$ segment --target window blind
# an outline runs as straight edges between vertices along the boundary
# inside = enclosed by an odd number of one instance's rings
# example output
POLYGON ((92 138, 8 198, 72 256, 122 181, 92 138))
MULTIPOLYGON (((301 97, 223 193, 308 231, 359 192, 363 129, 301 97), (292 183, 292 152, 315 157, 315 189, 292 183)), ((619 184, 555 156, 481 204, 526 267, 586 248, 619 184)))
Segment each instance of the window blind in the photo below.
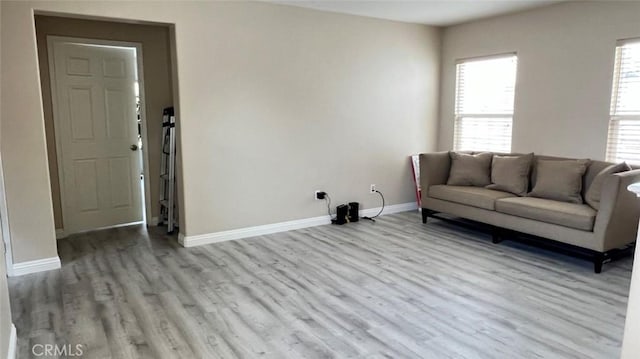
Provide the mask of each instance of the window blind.
POLYGON ((640 39, 633 41, 626 41, 618 44, 616 48, 609 127, 607 146, 607 161, 620 162, 624 161, 635 164, 640 164, 640 39))
POLYGON ((514 54, 495 57, 460 61, 457 66, 454 137, 454 150, 462 150, 507 152, 511 150, 512 121, 513 114, 517 63, 517 58, 514 54))

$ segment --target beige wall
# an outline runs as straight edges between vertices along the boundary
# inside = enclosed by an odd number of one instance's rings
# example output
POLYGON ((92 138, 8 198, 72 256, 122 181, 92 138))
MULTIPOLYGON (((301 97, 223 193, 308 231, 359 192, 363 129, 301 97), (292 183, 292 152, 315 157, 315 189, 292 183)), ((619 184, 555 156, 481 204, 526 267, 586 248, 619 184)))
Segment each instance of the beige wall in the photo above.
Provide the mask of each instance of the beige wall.
POLYGON ((1 81, 0 112, 0 151, 2 155, 8 216, 14 263, 53 257, 57 255, 47 163, 44 128, 36 52, 35 35, 32 10, 22 4, 3 1, 0 27, 1 45, 1 60, 0 75, 1 81))
POLYGON ((615 46, 617 39, 640 37, 640 2, 606 2, 587 1, 560 4, 529 11, 447 28, 443 36, 440 115, 441 121, 438 147, 442 150, 451 149, 453 140, 453 111, 455 92, 455 59, 517 51, 518 65, 512 147, 515 152, 533 152, 554 155, 604 159, 606 143, 615 46))
MULTIPOLYGON (((637 340, 640 336, 640 255, 640 251, 636 249, 634 256, 634 263, 637 264, 633 266, 627 312, 625 320, 624 337, 621 358, 624 359, 636 359, 640 354, 640 341, 637 340)), ((640 241, 639 237, 636 243, 640 241)))
POLYGON ((311 199, 315 189, 329 190, 335 203, 356 200, 366 208, 379 206, 379 198, 368 194, 369 184, 374 183, 385 193, 388 205, 413 201, 414 195, 407 154, 435 150, 439 64, 439 30, 430 27, 356 17, 263 3, 229 2, 79 2, 2 2, 2 149, 6 166, 8 202, 16 262, 55 255, 52 212, 32 10, 143 20, 175 24, 176 55, 179 101, 179 124, 184 201, 181 233, 193 235, 323 215, 327 211, 323 202, 311 199))
POLYGON ((42 90, 45 127, 46 134, 55 224, 56 228, 63 228, 62 213, 56 151, 48 57, 47 36, 52 35, 132 42, 137 42, 142 44, 146 108, 149 163, 149 174, 152 211, 150 217, 159 217, 159 187, 161 140, 162 131, 161 120, 163 108, 173 105, 169 43, 169 28, 165 26, 156 26, 65 18, 37 15, 36 20, 36 28, 41 86, 42 90))
MULTIPOLYGON (((12 323, 8 287, 6 273, 6 264, 4 252, 5 246, 0 230, 0 358, 8 358, 8 354, 10 335, 12 323)), ((1 42, 1 38, 0 40, 0 67, 1 65, 2 51, 1 42)), ((0 8, 0 27, 2 22, 1 11, 1 5, 0 8)), ((1 96, 1 87, 0 89, 0 98, 1 96)))

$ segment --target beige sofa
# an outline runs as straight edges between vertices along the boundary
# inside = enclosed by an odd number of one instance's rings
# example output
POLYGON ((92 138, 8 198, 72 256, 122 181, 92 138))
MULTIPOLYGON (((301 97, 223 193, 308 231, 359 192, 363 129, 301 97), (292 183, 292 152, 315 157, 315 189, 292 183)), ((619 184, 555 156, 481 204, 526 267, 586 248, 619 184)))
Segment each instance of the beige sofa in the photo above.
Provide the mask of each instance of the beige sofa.
MULTIPOLYGON (((600 273, 603 263, 610 260, 613 253, 635 241, 640 213, 640 203, 633 193, 627 191, 627 186, 640 180, 640 168, 606 176, 603 183, 599 211, 586 204, 570 203, 524 196, 519 197, 513 194, 479 187, 451 186, 446 185, 452 163, 449 152, 420 154, 420 174, 422 217, 423 223, 427 223, 427 218, 438 213, 444 213, 488 224, 494 227, 494 242, 499 242, 506 229, 569 244, 586 250, 592 257, 595 272, 600 273)), ((583 178, 582 194, 587 191, 597 174, 612 163, 600 161, 590 161, 583 178)), ((567 159, 556 157, 534 155, 530 179, 535 175, 535 164, 537 159, 567 159)))

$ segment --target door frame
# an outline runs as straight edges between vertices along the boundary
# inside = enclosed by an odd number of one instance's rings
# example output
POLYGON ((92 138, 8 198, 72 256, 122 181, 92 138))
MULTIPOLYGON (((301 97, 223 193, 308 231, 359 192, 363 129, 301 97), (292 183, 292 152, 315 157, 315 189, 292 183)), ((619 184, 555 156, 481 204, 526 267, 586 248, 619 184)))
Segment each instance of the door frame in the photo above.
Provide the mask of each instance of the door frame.
POLYGON ((9 229, 8 212, 6 200, 4 178, 4 173, 1 156, 0 157, 0 223, 2 239, 4 243, 5 252, 4 253, 5 258, 6 272, 8 276, 13 276, 13 265, 12 246, 10 230, 9 229))
MULTIPOLYGON (((138 42, 117 41, 52 35, 47 35, 47 44, 49 72, 52 102, 52 114, 54 126, 56 153, 57 157, 59 187, 63 226, 63 232, 58 237, 64 237, 79 231, 69 231, 68 218, 66 214, 66 197, 62 157, 62 149, 60 141, 60 136, 61 130, 57 120, 58 112, 54 57, 54 44, 58 42, 71 42, 92 45, 135 48, 136 52, 137 72, 140 103, 140 107, 142 146, 142 171, 144 182, 143 222, 148 226, 151 221, 151 190, 149 172, 149 158, 147 128, 146 102, 144 82, 143 61, 142 44, 138 42)), ((104 229, 102 228, 96 228, 91 230, 104 229)), ((121 226, 126 224, 115 225, 121 226)))

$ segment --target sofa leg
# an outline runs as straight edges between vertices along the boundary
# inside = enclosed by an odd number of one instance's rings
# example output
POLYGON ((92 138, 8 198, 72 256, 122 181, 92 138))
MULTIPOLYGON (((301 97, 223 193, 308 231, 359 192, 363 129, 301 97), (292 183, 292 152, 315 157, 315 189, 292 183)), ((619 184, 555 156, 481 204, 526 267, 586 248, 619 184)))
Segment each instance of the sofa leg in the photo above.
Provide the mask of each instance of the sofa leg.
POLYGON ((427 223, 427 221, 428 217, 429 217, 437 213, 439 213, 438 212, 424 208, 423 207, 421 211, 422 215, 422 223, 427 223))
POLYGON ((607 258, 607 254, 605 253, 598 253, 596 254, 595 254, 593 259, 594 267, 594 272, 597 273, 601 273, 602 269, 604 263, 608 261, 607 258))
POLYGON ((500 227, 493 227, 492 230, 492 243, 497 244, 503 241, 504 237, 500 227))
POLYGON ((596 260, 594 262, 594 272, 597 274, 601 273, 602 269, 602 265, 603 265, 602 261, 596 260))

